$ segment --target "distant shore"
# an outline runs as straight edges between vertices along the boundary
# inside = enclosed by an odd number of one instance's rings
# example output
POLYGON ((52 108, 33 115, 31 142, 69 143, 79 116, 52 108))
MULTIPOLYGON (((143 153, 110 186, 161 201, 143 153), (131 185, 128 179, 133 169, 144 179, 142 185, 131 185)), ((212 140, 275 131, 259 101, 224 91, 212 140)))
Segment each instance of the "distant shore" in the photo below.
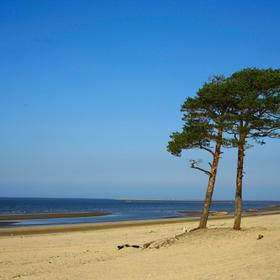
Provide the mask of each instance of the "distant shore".
MULTIPOLYGON (((268 212, 274 214, 274 212, 276 213, 280 213, 280 205, 276 205, 276 206, 267 207, 263 208, 251 208, 245 209, 242 214, 247 216, 250 215, 260 215, 264 214, 268 212)), ((199 217, 201 213, 201 211, 189 210, 184 210, 182 211, 178 211, 179 213, 187 215, 189 217, 199 217)), ((219 211, 210 211, 210 216, 220 216, 233 215, 233 212, 230 212, 226 210, 223 210, 219 211)))
MULTIPOLYGON (((65 218, 73 218, 92 217, 105 216, 110 215, 113 213, 105 212, 73 212, 69 213, 65 212, 67 213, 46 213, 18 214, 4 215, 0 215, 0 221, 26 220, 39 219, 44 219, 65 218)), ((263 208, 252 208, 246 209, 242 212, 245 214, 250 213, 258 213, 260 214, 264 212, 279 211, 280 213, 280 205, 275 206, 263 208)), ((188 215, 188 217, 196 217, 200 216, 201 212, 202 211, 194 210, 179 210, 178 213, 188 215)), ((214 216, 220 214, 225 214, 223 215, 231 214, 233 213, 226 211, 228 210, 222 210, 220 211, 210 211, 210 216, 214 216)), ((165 219, 167 218, 162 218, 165 219)))
POLYGON ((37 219, 42 219, 61 218, 69 218, 78 217, 78 218, 82 217, 86 217, 103 216, 109 215, 112 213, 100 212, 78 212, 74 213, 46 213, 30 214, 26 214, 6 215, 0 215, 0 221, 14 220, 37 219))
MULTIPOLYGON (((8 225, 9 222, 0 222, 0 236, 29 235, 39 234, 58 233, 66 232, 87 231, 92 231, 110 229, 125 228, 132 227, 158 225, 177 224, 187 222, 195 222, 199 221, 199 217, 182 217, 178 218, 168 218, 144 220, 120 221, 109 222, 91 223, 87 223, 56 225, 31 226, 11 227, 6 228, 4 227, 1 228, 1 223, 5 223, 8 225)), ((251 209, 254 211, 250 211, 243 213, 243 217, 251 217, 271 215, 276 215, 280 214, 280 205, 268 208, 256 209, 251 209)), ((233 214, 229 214, 222 211, 220 212, 215 212, 219 214, 214 215, 210 215, 209 220, 233 219, 233 214)), ((82 213, 68 213, 68 215, 77 215, 82 213)), ((83 213, 85 214, 92 215, 96 213, 83 213)), ((109 214, 105 213, 100 213, 103 214, 109 214)))

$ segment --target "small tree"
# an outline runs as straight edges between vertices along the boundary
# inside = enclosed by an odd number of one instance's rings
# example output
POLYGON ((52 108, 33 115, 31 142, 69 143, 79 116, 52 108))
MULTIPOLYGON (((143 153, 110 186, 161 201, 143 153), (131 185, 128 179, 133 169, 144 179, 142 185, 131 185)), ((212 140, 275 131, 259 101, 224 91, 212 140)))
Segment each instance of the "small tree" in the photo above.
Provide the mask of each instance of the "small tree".
POLYGON ((235 210, 234 229, 239 230, 241 225, 242 201, 242 192, 243 170, 245 151, 249 146, 248 140, 251 138, 261 144, 266 144, 262 139, 266 137, 280 137, 278 131, 280 127, 280 70, 248 68, 233 74, 228 80, 228 91, 230 98, 235 100, 236 108, 228 117, 228 121, 232 123, 228 128, 227 132, 233 134, 234 138, 231 143, 237 146, 238 150, 237 170, 236 181, 235 210))
POLYGON ((191 159, 191 167, 200 171, 209 176, 207 189, 200 221, 199 228, 206 228, 208 218, 212 200, 218 166, 221 153, 221 146, 227 146, 230 144, 228 140, 223 138, 223 133, 224 129, 229 129, 227 121, 227 114, 232 113, 232 100, 230 100, 227 94, 227 83, 223 76, 215 76, 210 82, 205 84, 198 92, 196 98, 187 98, 186 102, 183 105, 181 110, 184 114, 183 119, 185 123, 181 132, 176 132, 171 135, 171 140, 168 144, 167 150, 173 155, 180 156, 182 151, 185 150, 198 148, 207 151, 212 157, 212 161, 210 164, 210 171, 198 166, 199 161, 191 159), (214 143, 215 145, 215 149, 210 145, 214 143))

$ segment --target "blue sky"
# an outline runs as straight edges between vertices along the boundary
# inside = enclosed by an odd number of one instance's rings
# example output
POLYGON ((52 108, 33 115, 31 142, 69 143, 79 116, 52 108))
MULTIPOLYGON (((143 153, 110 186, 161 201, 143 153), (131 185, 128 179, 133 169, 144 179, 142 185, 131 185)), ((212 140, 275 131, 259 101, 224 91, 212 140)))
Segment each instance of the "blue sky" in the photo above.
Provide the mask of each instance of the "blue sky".
MULTIPOLYGON (((204 153, 193 151, 180 158, 173 157, 166 152, 166 146, 171 132, 181 128, 180 107, 186 97, 194 95, 197 89, 213 74, 228 74, 245 67, 278 68, 280 60, 280 32, 279 1, 112 1, 53 1, 12 0, 0 2, 0 108, 0 196, 89 197, 200 199, 204 197, 207 177, 188 167, 188 158, 206 158, 204 153)), ((280 199, 279 170, 279 142, 271 141, 267 145, 248 150, 246 157, 244 199, 280 199)), ((233 199, 236 162, 236 151, 227 150, 220 165, 215 199, 233 199)))

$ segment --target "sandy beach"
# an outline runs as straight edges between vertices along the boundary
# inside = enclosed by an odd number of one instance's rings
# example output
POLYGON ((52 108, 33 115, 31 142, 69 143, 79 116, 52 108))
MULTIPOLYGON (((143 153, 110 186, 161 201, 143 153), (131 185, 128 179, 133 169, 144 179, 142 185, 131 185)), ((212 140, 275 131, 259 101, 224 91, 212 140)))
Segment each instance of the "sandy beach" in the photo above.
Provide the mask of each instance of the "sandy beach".
POLYGON ((252 216, 243 218, 243 228, 240 232, 231 230, 232 218, 210 220, 208 230, 189 232, 185 234, 173 244, 156 249, 147 249, 125 248, 118 251, 117 246, 123 244, 143 244, 150 241, 172 237, 197 226, 197 221, 175 221, 171 223, 163 220, 159 223, 133 224, 104 228, 86 230, 82 228, 78 230, 43 234, 39 233, 31 235, 27 233, 14 236, 0 236, 0 279, 109 279, 120 279, 124 280, 139 279, 155 279, 159 280, 174 279, 250 279, 258 280, 271 279, 280 279, 280 214, 276 215, 252 216), (257 239, 260 234, 263 238, 257 239))

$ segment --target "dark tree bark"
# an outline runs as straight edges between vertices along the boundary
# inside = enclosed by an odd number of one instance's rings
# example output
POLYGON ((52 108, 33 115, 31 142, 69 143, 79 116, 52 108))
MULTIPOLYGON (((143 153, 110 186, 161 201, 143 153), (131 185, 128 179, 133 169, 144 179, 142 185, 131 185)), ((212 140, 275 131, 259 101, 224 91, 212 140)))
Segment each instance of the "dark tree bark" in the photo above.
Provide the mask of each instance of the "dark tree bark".
POLYGON ((222 129, 218 129, 218 134, 217 136, 218 140, 216 143, 215 151, 213 157, 213 161, 211 167, 208 183, 208 185, 205 198, 204 205, 200 220, 199 228, 201 229, 206 228, 210 209, 212 201, 212 197, 215 184, 216 176, 219 162, 221 151, 221 145, 222 133, 223 133, 222 129))
POLYGON ((242 203, 242 192, 243 166, 245 153, 244 152, 244 145, 245 145, 243 141, 244 136, 241 136, 241 143, 238 144, 238 158, 237 167, 236 186, 235 205, 234 225, 232 229, 238 230, 242 229, 241 228, 241 223, 242 203))

